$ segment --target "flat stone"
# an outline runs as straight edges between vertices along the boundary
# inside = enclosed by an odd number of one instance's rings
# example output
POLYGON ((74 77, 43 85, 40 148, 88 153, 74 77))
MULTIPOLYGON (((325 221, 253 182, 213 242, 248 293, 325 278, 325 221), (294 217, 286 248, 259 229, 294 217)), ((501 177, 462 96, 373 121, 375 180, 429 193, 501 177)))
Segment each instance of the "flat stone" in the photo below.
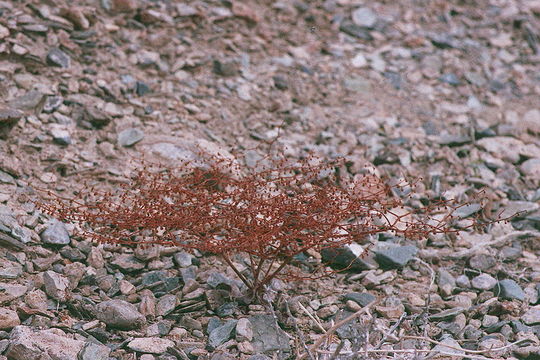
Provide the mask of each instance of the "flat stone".
POLYGON ((60 274, 53 271, 46 271, 43 276, 45 291, 48 295, 56 300, 63 302, 67 300, 67 297, 69 293, 69 289, 70 283, 68 278, 60 274))
POLYGON ((10 344, 6 353, 7 358, 11 360, 27 360, 31 359, 56 360, 60 360, 77 359, 79 352, 84 348, 84 341, 74 339, 67 335, 61 330, 56 328, 44 330, 36 330, 29 327, 20 325, 14 328, 10 335, 10 344))
POLYGON ((480 290, 490 290, 494 288, 497 283, 497 280, 490 275, 488 274, 481 274, 481 275, 474 277, 471 282, 473 288, 480 290))
POLYGON ((253 331, 251 323, 248 318, 242 318, 240 319, 239 319, 236 325, 236 340, 240 342, 245 341, 251 341, 253 338, 253 331))
POLYGON ((520 166, 520 170, 523 174, 532 178, 540 178, 540 158, 532 158, 523 162, 520 166))
MULTIPOLYGON (((14 99, 9 103, 11 107, 20 110, 32 110, 36 109, 43 99, 45 95, 39 91, 35 90, 31 90, 26 93, 25 94, 14 99)), ((13 112, 11 115, 15 115, 13 112)), ((6 114, 9 115, 10 113, 6 114)))
POLYGON ((28 290, 26 286, 18 284, 0 283, 0 305, 8 303, 15 299, 20 297, 24 295, 28 290))
POLYGON ((132 146, 143 139, 145 133, 141 130, 136 128, 129 128, 122 131, 118 134, 118 144, 124 147, 128 147, 132 146))
POLYGON ((364 293, 352 292, 354 293, 349 293, 345 295, 344 294, 344 299, 347 300, 351 300, 363 307, 367 306, 370 303, 376 299, 377 298, 373 295, 369 293, 363 292, 364 293))
POLYGON ((61 245, 66 245, 70 243, 70 237, 68 231, 63 223, 56 220, 52 220, 54 221, 49 222, 46 228, 40 235, 41 240, 46 244, 61 245))
POLYGON ((110 348, 106 346, 90 342, 86 342, 84 347, 79 354, 77 360, 109 360, 109 356, 111 352, 110 348))
POLYGON ((159 355, 165 353, 170 347, 174 347, 175 343, 171 340, 154 337, 147 337, 143 338, 136 338, 131 341, 127 344, 127 347, 132 350, 137 352, 144 353, 155 354, 159 355))
POLYGON ((512 279, 505 279, 498 282, 498 286, 495 289, 495 294, 504 299, 512 300, 515 299, 522 301, 525 299, 525 294, 521 287, 512 279))
POLYGON ((461 346, 451 335, 445 334, 441 340, 439 340, 440 344, 437 344, 432 350, 433 354, 437 354, 439 352, 443 352, 446 354, 453 354, 451 355, 445 355, 448 359, 459 360, 464 358, 465 352, 461 350, 461 346))
POLYGON ((390 268, 399 268, 405 266, 415 256, 418 251, 417 247, 410 245, 405 246, 398 246, 378 251, 376 251, 376 259, 379 264, 383 267, 390 268))
POLYGON ((20 325, 20 322, 17 312, 7 308, 1 308, 0 306, 0 330, 10 330, 15 327, 19 325, 20 325))
POLYGON ((0 138, 5 138, 10 130, 22 117, 23 113, 15 109, 8 107, 0 107, 0 138))
POLYGON ((145 323, 145 318, 137 309, 134 305, 123 300, 110 300, 101 303, 96 306, 96 317, 112 328, 117 328, 125 330, 129 330, 138 328, 145 323))
POLYGON ((276 352, 276 351, 287 352, 291 351, 288 337, 285 333, 279 326, 272 315, 256 315, 249 318, 250 323, 252 324, 253 332, 253 339, 252 344, 255 351, 259 353, 276 352))
POLYGON ((111 265, 119 269, 123 272, 133 272, 141 270, 145 268, 145 263, 137 259, 134 255, 128 254, 120 254, 114 258, 114 259, 111 263, 111 265))
POLYGON ((518 162, 520 159, 520 155, 534 158, 540 154, 540 147, 533 144, 526 144, 519 140, 511 137, 503 136, 497 136, 495 137, 482 138, 476 142, 477 146, 484 149, 489 152, 495 157, 514 163, 518 162))
POLYGON ((168 294, 163 296, 158 300, 156 307, 156 315, 161 316, 165 316, 171 313, 175 308, 177 304, 177 299, 176 295, 172 294, 168 294))
POLYGON ((71 63, 71 61, 70 57, 66 53, 61 50, 57 48, 52 48, 48 53, 46 59, 48 65, 64 68, 69 68, 71 63))
POLYGON ((524 324, 529 325, 536 325, 540 324, 540 305, 537 305, 530 308, 522 315, 521 320, 524 324))
POLYGON ((519 125, 520 126, 529 131, 535 133, 540 133, 540 109, 534 109, 527 111, 523 116, 522 120, 519 125))
POLYGON ((224 343, 232 338, 234 330, 237 324, 237 320, 229 320, 224 324, 213 329, 209 334, 208 343, 210 347, 215 348, 224 343))

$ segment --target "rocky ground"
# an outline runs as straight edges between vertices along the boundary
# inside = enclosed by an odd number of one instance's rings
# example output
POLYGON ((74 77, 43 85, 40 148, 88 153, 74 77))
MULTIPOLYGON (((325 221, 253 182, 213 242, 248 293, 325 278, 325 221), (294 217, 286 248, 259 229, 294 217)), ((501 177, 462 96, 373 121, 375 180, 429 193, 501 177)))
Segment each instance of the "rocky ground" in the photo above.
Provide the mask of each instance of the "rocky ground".
POLYGON ((244 1, 32 0, 0 2, 0 248, 0 359, 94 360, 99 359, 297 359, 310 348, 310 359, 389 358, 540 359, 540 2, 536 0, 436 1, 417 0, 387 1, 338 0, 314 1, 244 1), (233 296, 239 285, 237 278, 218 258, 166 247, 132 249, 92 243, 72 235, 73 226, 52 221, 37 210, 30 197, 33 186, 71 195, 86 181, 105 187, 124 182, 143 156, 170 164, 192 154, 197 143, 210 151, 230 151, 251 167, 275 137, 287 157, 296 158, 310 151, 325 157, 347 156, 352 175, 371 163, 384 178, 419 179, 417 201, 429 196, 444 196, 474 203, 460 210, 464 218, 481 211, 471 194, 482 189, 485 216, 503 211, 504 216, 521 213, 509 223, 494 224, 483 233, 463 232, 457 237, 431 237, 419 242, 390 238, 373 239, 374 245, 361 270, 312 281, 273 284, 269 304, 241 306, 233 296), (329 328, 374 300, 378 301, 332 333, 329 328))

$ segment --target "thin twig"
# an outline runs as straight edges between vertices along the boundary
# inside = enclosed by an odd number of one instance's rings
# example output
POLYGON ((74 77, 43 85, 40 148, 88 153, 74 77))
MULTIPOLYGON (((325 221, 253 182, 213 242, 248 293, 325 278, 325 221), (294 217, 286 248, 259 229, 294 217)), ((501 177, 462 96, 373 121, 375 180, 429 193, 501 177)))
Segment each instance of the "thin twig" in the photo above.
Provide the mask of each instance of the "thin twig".
POLYGON ((299 328, 295 317, 293 317, 292 313, 291 313, 288 301, 285 301, 285 306, 287 314, 288 315, 291 320, 292 318, 293 325, 300 341, 308 356, 310 360, 314 360, 314 359, 305 341, 303 334, 299 328))
MULTIPOLYGON (((370 309, 371 307, 380 302, 380 299, 376 299, 365 306, 353 314, 342 320, 341 320, 335 324, 323 335, 309 348, 313 351, 317 351, 318 347, 336 331, 340 327, 356 318, 364 313, 370 309)), ((305 359, 307 355, 303 354, 297 359, 300 360, 305 359)))
POLYGON ((385 333, 379 342, 374 348, 375 349, 380 349, 380 348, 384 343, 390 334, 392 334, 399 326, 405 318, 406 317, 406 313, 404 312, 400 317, 396 323, 386 332, 385 333))
POLYGON ((322 325, 300 302, 298 302, 299 307, 306 313, 306 315, 312 319, 324 334, 326 331, 322 325))
POLYGON ((437 345, 443 346, 448 348, 454 350, 462 351, 469 354, 483 354, 487 352, 505 350, 513 346, 523 343, 531 341, 530 339, 522 339, 506 345, 498 348, 492 348, 484 350, 471 350, 457 347, 442 343, 427 337, 415 336, 404 336, 404 338, 409 339, 414 339, 426 341, 431 343, 437 345))

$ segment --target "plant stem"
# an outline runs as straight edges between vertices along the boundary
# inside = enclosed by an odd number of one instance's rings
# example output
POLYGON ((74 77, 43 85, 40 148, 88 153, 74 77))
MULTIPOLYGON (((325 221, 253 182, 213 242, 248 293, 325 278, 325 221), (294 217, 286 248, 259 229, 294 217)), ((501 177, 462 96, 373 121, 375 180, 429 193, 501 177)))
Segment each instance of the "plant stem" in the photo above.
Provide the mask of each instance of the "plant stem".
POLYGON ((228 257, 225 253, 219 255, 221 255, 221 256, 224 260, 229 266, 237 275, 240 279, 249 289, 253 289, 254 285, 254 284, 249 281, 236 267, 228 257))

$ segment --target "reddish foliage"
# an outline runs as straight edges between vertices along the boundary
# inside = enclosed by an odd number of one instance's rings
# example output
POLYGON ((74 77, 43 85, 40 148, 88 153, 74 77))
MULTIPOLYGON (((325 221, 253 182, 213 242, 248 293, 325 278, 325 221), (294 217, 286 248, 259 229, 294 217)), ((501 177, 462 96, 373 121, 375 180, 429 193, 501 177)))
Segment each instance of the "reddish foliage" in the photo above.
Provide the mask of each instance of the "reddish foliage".
POLYGON ((380 233, 389 232, 409 238, 424 238, 429 234, 457 232, 452 226, 454 211, 461 206, 448 201, 439 201, 420 209, 405 209, 402 199, 392 196, 392 188, 373 175, 357 176, 354 180, 336 176, 341 160, 315 163, 313 159, 292 163, 281 160, 272 161, 264 170, 246 172, 233 162, 213 159, 213 164, 200 169, 187 161, 174 170, 163 170, 156 166, 145 166, 131 181, 115 192, 101 192, 90 187, 69 200, 54 195, 50 201, 39 203, 42 210, 62 221, 80 223, 84 226, 84 235, 101 242, 124 244, 158 243, 220 254, 250 289, 256 294, 297 255, 309 249, 319 251, 324 248, 341 246, 380 233), (231 254, 244 253, 249 256, 251 274, 242 274, 230 259, 231 254))

